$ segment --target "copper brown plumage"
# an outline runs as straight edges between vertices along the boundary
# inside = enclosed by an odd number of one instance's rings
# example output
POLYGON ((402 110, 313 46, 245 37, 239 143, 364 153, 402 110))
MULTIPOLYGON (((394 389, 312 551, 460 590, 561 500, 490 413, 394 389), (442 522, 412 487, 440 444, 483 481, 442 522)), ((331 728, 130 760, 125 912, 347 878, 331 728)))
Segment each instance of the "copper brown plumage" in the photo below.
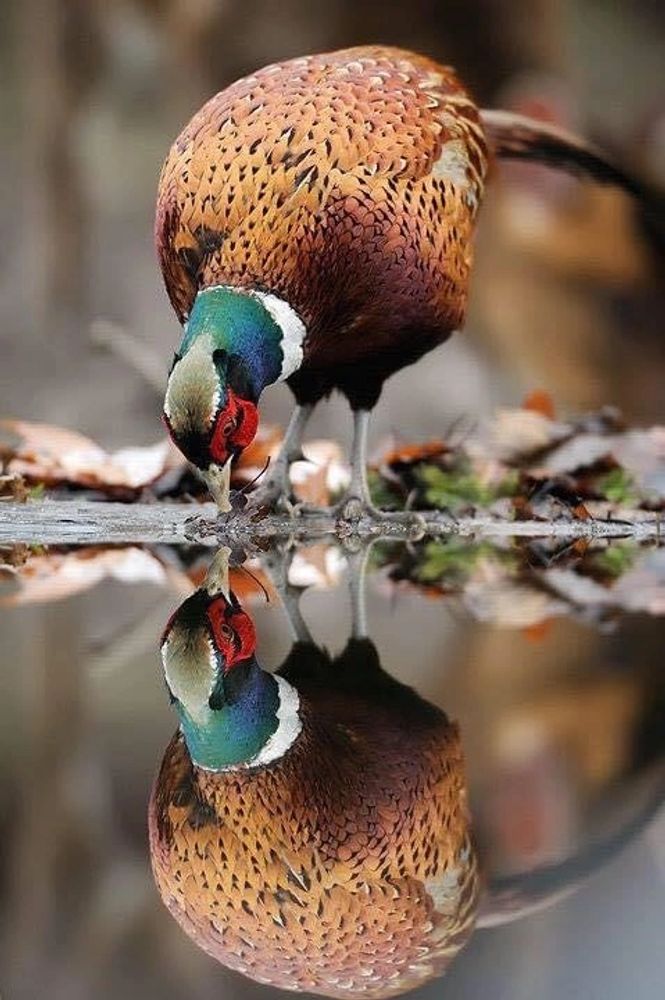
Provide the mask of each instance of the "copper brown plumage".
MULTIPOLYGON (((160 178, 155 238, 167 291, 186 330, 169 377, 163 418, 175 443, 198 468, 221 506, 227 506, 228 463, 245 448, 257 425, 259 396, 267 386, 286 379, 299 405, 280 454, 253 499, 258 505, 275 503, 289 491, 288 464, 300 454, 303 432, 313 404, 336 388, 346 395, 355 413, 351 484, 339 510, 348 513, 373 506, 365 471, 368 417, 387 378, 441 343, 465 321, 475 223, 490 155, 533 159, 619 185, 646 204, 650 193, 585 142, 551 127, 506 113, 478 110, 451 68, 410 52, 382 46, 367 46, 277 63, 234 83, 203 106, 174 143, 160 178)), ((416 535, 423 528, 409 515, 416 535)), ((402 511, 390 519, 408 518, 402 511)))
POLYGON ((151 799, 150 826, 153 869, 162 897, 177 920, 198 944, 229 967, 280 987, 346 997, 382 997, 403 993, 443 971, 473 930, 478 891, 477 869, 471 839, 458 729, 442 713, 381 671, 372 643, 353 639, 334 663, 316 646, 298 643, 282 673, 300 689, 303 731, 284 758, 264 768, 214 773, 193 766, 182 736, 176 736, 167 749, 151 799))
POLYGON ((263 69, 227 88, 204 105, 174 143, 160 178, 156 230, 158 253, 169 296, 181 321, 186 319, 199 289, 217 285, 264 289, 284 298, 302 318, 307 330, 303 367, 290 380, 299 401, 313 401, 335 386, 347 392, 353 404, 372 406, 386 376, 444 340, 464 319, 472 251, 472 235, 487 165, 485 142, 476 107, 450 68, 400 49, 370 46, 292 60, 263 69))

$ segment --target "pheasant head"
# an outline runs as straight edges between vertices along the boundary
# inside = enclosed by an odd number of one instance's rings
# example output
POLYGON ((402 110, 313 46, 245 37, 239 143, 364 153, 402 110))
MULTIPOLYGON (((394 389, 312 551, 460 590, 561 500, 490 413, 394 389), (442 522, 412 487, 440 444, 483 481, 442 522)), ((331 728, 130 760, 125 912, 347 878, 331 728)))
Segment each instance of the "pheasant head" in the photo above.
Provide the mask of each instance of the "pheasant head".
POLYGON ((299 700, 295 689, 283 679, 269 674, 260 667, 255 657, 256 637, 253 623, 234 595, 200 589, 184 601, 169 621, 162 640, 161 651, 165 679, 180 720, 180 725, 191 759, 198 767, 211 771, 235 770, 267 764, 283 755, 300 733, 299 700))
POLYGON ((165 424, 174 442, 190 462, 198 469, 218 503, 224 506, 229 462, 237 457, 254 439, 258 426, 258 399, 265 386, 289 377, 302 363, 305 327, 293 309, 277 296, 259 291, 214 285, 199 292, 192 308, 180 347, 175 355, 168 381, 163 416, 165 424))

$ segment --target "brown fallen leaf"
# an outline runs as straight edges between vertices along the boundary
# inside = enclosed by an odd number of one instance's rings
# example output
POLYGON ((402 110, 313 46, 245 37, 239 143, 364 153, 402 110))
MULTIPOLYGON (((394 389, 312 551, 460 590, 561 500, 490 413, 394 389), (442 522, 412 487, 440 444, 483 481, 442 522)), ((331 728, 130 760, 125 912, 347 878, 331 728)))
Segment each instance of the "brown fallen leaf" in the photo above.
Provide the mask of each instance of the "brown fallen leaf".
MULTIPOLYGON (((113 496, 128 491, 138 493, 168 474, 185 473, 188 467, 184 458, 168 438, 149 446, 126 447, 110 453, 89 438, 77 432, 47 424, 16 420, 1 420, 0 425, 0 443, 7 475, 0 478, 0 497, 6 492, 11 500, 25 499, 17 491, 21 483, 31 485, 40 484, 49 488, 70 487, 93 489, 113 496)), ((233 469, 232 478, 234 487, 241 487, 260 474, 269 458, 274 458, 281 444, 283 432, 275 425, 265 425, 260 428, 256 438, 243 454, 233 469)))
POLYGON ((538 413, 550 420, 555 420, 555 407, 551 394, 543 390, 532 390, 525 398, 521 408, 538 413))
POLYGON ((29 546, 24 543, 16 543, 18 544, 4 545, 0 546, 0 578, 4 575, 13 576, 21 566, 25 564, 31 556, 31 550, 29 546))
POLYGON ((303 448, 306 460, 293 463, 291 470, 291 479, 295 495, 300 501, 317 506, 327 506, 334 497, 343 491, 350 481, 350 471, 344 463, 342 448, 334 442, 323 440, 314 440, 306 443, 303 448))
POLYGON ((112 453, 107 452, 92 440, 77 432, 46 424, 15 420, 1 420, 0 425, 0 438, 3 442, 7 473, 23 477, 30 484, 40 483, 48 487, 68 485, 113 491, 119 489, 139 490, 157 479, 165 470, 181 460, 167 439, 150 446, 124 448, 112 453))
MULTIPOLYGON (((332 498, 348 484, 350 478, 348 468, 344 465, 342 448, 333 441, 316 440, 304 443, 303 450, 306 460, 293 462, 290 472, 294 493, 299 501, 321 506, 329 504, 332 498)), ((261 428, 254 442, 245 450, 232 470, 232 485, 237 488, 252 482, 264 472, 269 459, 273 462, 279 451, 283 438, 281 430, 272 424, 261 428)))
POLYGON ((429 441, 411 444, 403 444, 387 452, 381 459, 381 466, 389 466, 408 465, 439 457, 449 450, 445 442, 439 439, 429 441))
POLYGON ((262 424, 253 442, 246 448, 232 468, 232 482, 236 488, 254 480, 264 469, 268 460, 273 461, 277 455, 283 439, 282 429, 275 425, 262 424))
POLYGON ((639 491, 665 497, 665 426, 655 426, 648 429, 636 429, 614 434, 579 433, 550 452, 536 468, 531 470, 534 475, 551 476, 572 473, 609 457, 631 477, 639 491))
POLYGON ((30 491, 23 476, 17 473, 13 472, 6 475, 0 475, 0 501, 4 501, 16 503, 25 503, 30 495, 30 491))
POLYGON ((494 417, 483 425, 477 435, 467 442, 467 449, 471 457, 479 461, 500 461, 509 463, 524 460, 570 437, 573 432, 572 424, 555 421, 538 410, 521 408, 499 408, 494 417))

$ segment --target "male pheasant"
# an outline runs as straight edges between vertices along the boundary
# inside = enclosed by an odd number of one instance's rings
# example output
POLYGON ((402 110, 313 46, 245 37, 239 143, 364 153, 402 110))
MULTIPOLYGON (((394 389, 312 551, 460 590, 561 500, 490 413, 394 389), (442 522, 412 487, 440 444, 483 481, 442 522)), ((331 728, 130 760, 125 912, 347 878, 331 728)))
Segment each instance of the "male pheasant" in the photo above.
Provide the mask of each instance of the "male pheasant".
POLYGON ((228 501, 228 462, 245 448, 257 432, 259 396, 268 385, 286 379, 297 403, 280 458, 275 463, 262 497, 271 500, 288 484, 288 463, 299 455, 302 432, 313 406, 334 389, 344 393, 355 415, 350 496, 370 504, 365 471, 368 418, 386 378, 443 342, 464 322, 472 257, 472 236, 491 154, 539 159, 618 183, 635 192, 633 183, 581 142, 539 123, 498 112, 480 112, 452 69, 423 56, 395 48, 366 46, 271 65, 229 86, 206 103, 174 142, 161 174, 156 215, 156 246, 168 294, 185 331, 167 383, 163 420, 178 447, 200 471, 219 503, 228 501))
POLYGON ((170 621, 161 646, 165 677, 182 726, 165 753, 150 801, 149 821, 152 868, 164 903, 189 936, 218 961, 259 981, 285 988, 350 998, 378 998, 402 993, 443 972, 473 931, 479 892, 478 870, 472 842, 458 729, 442 712, 384 673, 371 640, 353 638, 335 660, 311 642, 297 641, 278 675, 267 674, 256 662, 253 624, 234 597, 209 587, 188 598, 170 621))

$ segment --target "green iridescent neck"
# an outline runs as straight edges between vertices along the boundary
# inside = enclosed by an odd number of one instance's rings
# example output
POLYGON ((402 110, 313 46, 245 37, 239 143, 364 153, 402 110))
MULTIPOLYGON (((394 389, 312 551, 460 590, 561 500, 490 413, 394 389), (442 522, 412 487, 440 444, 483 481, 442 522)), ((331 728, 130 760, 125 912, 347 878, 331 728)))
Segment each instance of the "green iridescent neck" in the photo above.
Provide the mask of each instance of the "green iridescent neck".
POLYGON ((248 381, 253 396, 256 400, 265 387, 287 377, 298 367, 302 359, 302 341, 304 337, 304 327, 295 313, 285 302, 267 293, 224 286, 217 286, 199 291, 192 308, 178 353, 182 358, 199 338, 208 338, 212 354, 220 351, 232 370, 240 365, 243 378, 248 381))
POLYGON ((298 708, 299 702, 295 690, 283 680, 264 671, 253 658, 233 668, 224 679, 222 687, 217 693, 218 707, 203 706, 193 714, 177 699, 176 706, 183 735, 193 762, 198 766, 211 771, 233 770, 266 765, 281 757, 292 744, 300 731, 298 708))

